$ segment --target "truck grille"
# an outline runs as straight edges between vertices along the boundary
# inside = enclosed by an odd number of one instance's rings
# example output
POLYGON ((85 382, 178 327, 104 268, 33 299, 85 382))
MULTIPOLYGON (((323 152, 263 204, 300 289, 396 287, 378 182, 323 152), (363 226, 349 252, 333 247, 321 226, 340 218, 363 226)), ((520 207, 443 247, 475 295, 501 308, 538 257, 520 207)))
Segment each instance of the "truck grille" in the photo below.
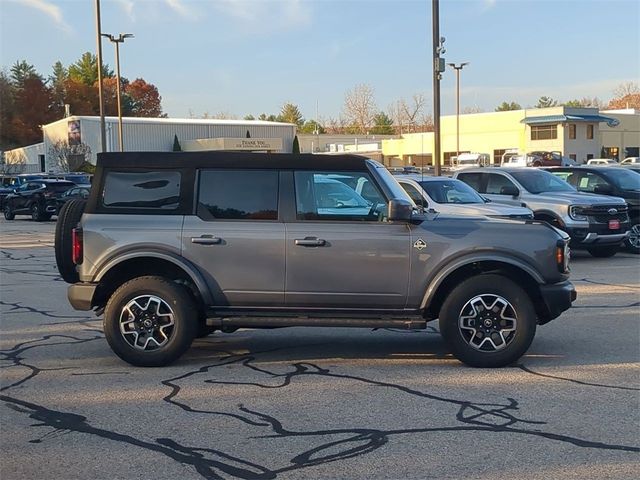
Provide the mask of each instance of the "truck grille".
POLYGON ((610 220, 618 219, 621 223, 628 221, 628 209, 627 205, 598 205, 584 208, 583 213, 588 216, 596 223, 606 223, 610 220), (615 209, 615 213, 609 213, 615 209))

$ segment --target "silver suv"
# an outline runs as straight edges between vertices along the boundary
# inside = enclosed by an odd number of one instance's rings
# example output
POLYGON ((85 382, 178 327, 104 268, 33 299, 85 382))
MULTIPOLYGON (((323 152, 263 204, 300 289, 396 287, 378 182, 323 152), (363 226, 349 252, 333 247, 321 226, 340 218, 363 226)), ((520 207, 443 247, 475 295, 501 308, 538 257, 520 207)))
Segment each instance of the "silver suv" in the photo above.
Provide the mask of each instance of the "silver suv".
POLYGON ((629 234, 630 227, 627 203, 621 198, 579 192, 574 188, 549 172, 535 168, 484 168, 458 172, 454 177, 468 184, 479 193, 497 203, 516 206, 526 206, 534 212, 534 218, 545 221, 569 234, 572 248, 585 249, 592 255, 598 257, 609 257, 616 254, 629 234))
POLYGON ((145 366, 167 365, 183 355, 195 337, 221 330, 293 326, 426 328, 427 323, 438 318, 442 335, 455 357, 472 366, 499 367, 515 362, 528 348, 538 325, 548 322, 570 307, 577 294, 568 279, 568 236, 543 222, 472 217, 461 218, 418 213, 412 201, 383 165, 360 156, 280 155, 219 152, 162 153, 101 153, 89 199, 69 201, 61 211, 56 230, 56 259, 63 278, 70 283, 68 298, 74 308, 104 314, 104 333, 114 352, 130 364, 145 366))

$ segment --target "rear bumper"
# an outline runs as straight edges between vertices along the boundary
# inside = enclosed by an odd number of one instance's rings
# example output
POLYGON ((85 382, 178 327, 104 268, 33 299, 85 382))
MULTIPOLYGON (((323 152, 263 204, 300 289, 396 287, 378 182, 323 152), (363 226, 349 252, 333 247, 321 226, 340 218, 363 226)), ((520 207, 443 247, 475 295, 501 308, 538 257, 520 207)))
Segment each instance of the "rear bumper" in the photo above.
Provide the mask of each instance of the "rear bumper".
POLYGON ((92 304, 97 284, 87 283, 77 283, 69 286, 68 291, 68 299, 72 307, 76 310, 88 311, 92 309, 92 304))
POLYGON ((571 282, 567 281, 550 285, 541 285, 540 290, 544 306, 544 314, 539 316, 539 324, 544 324, 558 317, 563 312, 567 310, 571 307, 572 302, 576 300, 577 296, 576 290, 571 282))

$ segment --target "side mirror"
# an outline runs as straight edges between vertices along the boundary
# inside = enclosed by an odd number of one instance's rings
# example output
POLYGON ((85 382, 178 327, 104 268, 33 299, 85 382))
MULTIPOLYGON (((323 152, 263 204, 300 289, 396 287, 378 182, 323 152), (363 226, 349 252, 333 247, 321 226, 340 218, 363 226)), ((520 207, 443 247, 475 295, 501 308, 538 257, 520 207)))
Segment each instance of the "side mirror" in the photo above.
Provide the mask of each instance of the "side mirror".
POLYGON ((520 193, 518 188, 512 185, 508 185, 501 187, 500 192, 501 195, 506 195, 514 197, 517 197, 520 193))
POLYGON ((610 195, 613 191, 611 185, 605 184, 599 184, 594 187, 594 192, 595 194, 599 194, 610 195))
POLYGON ((403 199, 390 199, 388 206, 388 221, 402 221, 406 222, 410 221, 413 209, 412 203, 403 199))

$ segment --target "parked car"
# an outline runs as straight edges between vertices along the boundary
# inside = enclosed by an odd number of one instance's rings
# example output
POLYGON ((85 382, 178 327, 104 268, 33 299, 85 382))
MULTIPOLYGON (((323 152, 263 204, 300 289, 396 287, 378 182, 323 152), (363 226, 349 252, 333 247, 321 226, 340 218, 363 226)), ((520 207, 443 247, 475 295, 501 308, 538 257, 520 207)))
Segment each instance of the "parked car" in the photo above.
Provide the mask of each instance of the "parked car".
POLYGON ((91 185, 89 184, 77 185, 64 192, 61 196, 56 199, 56 215, 58 214, 64 204, 69 201, 75 199, 88 199, 91 185))
POLYGON ((75 186, 74 183, 62 180, 42 179, 38 180, 32 180, 24 183, 5 198, 3 209, 5 220, 13 220, 16 215, 31 215, 34 221, 39 221, 49 220, 51 216, 57 213, 56 207, 58 198, 66 191, 75 186))
POLYGON ((615 165, 619 165, 617 161, 613 159, 603 158, 592 158, 594 159, 589 159, 586 163, 586 165, 592 166, 601 165, 608 166, 615 165))
POLYGON ((44 174, 17 174, 15 175, 0 175, 0 208, 4 208, 4 200, 6 196, 14 192, 14 190, 18 188, 26 182, 30 180, 35 180, 39 179, 44 178, 44 174))
POLYGON ((626 169, 616 167, 596 166, 598 167, 582 166, 578 167, 556 167, 549 169, 551 173, 564 180, 579 191, 590 193, 620 197, 626 201, 631 224, 630 231, 630 236, 626 239, 625 244, 628 250, 634 253, 640 254, 640 176, 626 169))
POLYGON ((490 166, 490 155, 486 153, 461 153, 456 157, 452 157, 451 162, 451 171, 456 171, 468 168, 490 166))
POLYGON ((620 162, 620 164, 625 166, 630 165, 640 165, 640 157, 627 157, 620 162))
POLYGON ((568 184, 547 171, 539 169, 505 168, 477 169, 457 173, 455 177, 468 184, 482 195, 498 203, 526 206, 532 210, 536 219, 545 221, 570 234, 572 248, 585 249, 594 257, 609 257, 615 255, 629 235, 630 226, 626 202, 621 198, 579 192, 568 184))
POLYGON ((135 152, 98 154, 96 174, 88 201, 72 200, 63 207, 56 228, 56 262, 62 278, 71 284, 67 296, 74 309, 104 312, 105 337, 115 353, 129 363, 142 366, 162 366, 177 360, 189 347, 195 336, 210 333, 212 329, 265 328, 296 326, 426 328, 427 322, 438 319, 442 336, 455 356, 469 365, 484 367, 505 366, 515 361, 530 347, 537 325, 547 323, 570 307, 577 294, 568 279, 568 235, 542 222, 416 213, 414 204, 383 164, 355 155, 276 155, 236 152, 135 152))
POLYGON ((521 219, 533 219, 533 212, 528 208, 517 206, 509 206, 492 202, 484 198, 462 181, 446 177, 423 177, 419 175, 403 175, 395 177, 398 182, 417 205, 436 212, 455 215, 485 215, 491 217, 521 219))

